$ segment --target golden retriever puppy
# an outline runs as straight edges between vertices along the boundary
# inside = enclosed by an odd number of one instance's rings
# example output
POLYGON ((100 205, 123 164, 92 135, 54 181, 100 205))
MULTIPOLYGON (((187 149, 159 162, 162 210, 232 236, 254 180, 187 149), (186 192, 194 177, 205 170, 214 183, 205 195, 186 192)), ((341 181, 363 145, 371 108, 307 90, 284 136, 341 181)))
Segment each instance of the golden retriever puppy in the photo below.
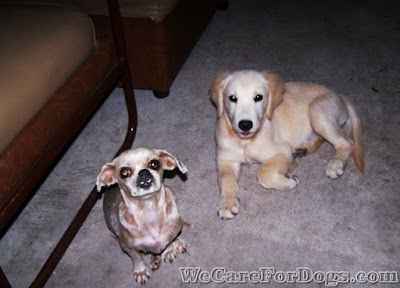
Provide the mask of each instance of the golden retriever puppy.
POLYGON ((280 190, 289 190, 295 188, 299 182, 296 176, 290 173, 295 167, 294 159, 315 151, 326 140, 334 146, 336 154, 326 165, 326 175, 334 180, 343 174, 347 161, 352 154, 357 167, 363 174, 364 168, 361 122, 353 106, 345 99, 337 95, 326 87, 316 84, 295 82, 283 84, 276 75, 266 72, 261 72, 250 70, 244 70, 231 73, 220 73, 214 79, 211 89, 211 98, 217 107, 218 115, 218 124, 216 132, 218 177, 221 192, 219 204, 217 208, 220 217, 224 219, 233 218, 239 211, 238 188, 237 181, 239 176, 242 163, 258 163, 262 164, 257 173, 257 178, 262 187, 280 190))

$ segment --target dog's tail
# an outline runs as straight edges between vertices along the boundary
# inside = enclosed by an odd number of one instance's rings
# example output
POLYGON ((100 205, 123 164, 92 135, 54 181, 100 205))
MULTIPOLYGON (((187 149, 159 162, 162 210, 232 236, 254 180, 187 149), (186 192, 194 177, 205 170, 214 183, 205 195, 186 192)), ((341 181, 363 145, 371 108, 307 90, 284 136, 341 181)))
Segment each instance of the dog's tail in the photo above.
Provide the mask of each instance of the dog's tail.
POLYGON ((349 112, 349 118, 351 125, 350 130, 351 128, 352 139, 353 137, 354 145, 353 158, 356 166, 363 175, 364 173, 364 164, 363 149, 362 132, 362 128, 361 121, 354 108, 347 100, 345 100, 348 112, 349 112))

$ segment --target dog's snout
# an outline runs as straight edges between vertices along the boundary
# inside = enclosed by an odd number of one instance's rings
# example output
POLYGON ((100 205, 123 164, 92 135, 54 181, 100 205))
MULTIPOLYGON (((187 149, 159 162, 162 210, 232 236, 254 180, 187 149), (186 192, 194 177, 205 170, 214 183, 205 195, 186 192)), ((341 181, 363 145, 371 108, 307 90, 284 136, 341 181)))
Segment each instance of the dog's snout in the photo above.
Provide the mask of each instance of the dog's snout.
POLYGON ((252 121, 248 120, 241 120, 239 123, 239 128, 243 131, 247 131, 252 130, 250 129, 254 126, 253 125, 252 121))
POLYGON ((137 186, 140 188, 148 189, 150 187, 154 181, 154 179, 149 170, 145 169, 144 169, 138 172, 137 186))
POLYGON ((146 169, 144 169, 140 171, 138 175, 141 177, 145 177, 152 174, 149 173, 151 172, 146 169))

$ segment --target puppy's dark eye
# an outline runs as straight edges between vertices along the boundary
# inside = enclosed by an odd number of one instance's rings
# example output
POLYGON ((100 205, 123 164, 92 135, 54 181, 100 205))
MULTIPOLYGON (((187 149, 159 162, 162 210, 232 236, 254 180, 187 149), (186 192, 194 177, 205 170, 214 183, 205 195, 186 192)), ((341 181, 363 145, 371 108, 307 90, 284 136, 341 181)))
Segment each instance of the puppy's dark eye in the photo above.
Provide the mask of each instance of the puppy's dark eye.
POLYGON ((157 160, 151 160, 149 164, 149 167, 154 170, 158 170, 160 167, 160 162, 157 160))
POLYGON ((255 102, 258 102, 262 100, 263 98, 263 96, 259 94, 257 94, 254 99, 255 102))
POLYGON ((237 98, 235 95, 231 95, 230 97, 229 95, 229 100, 234 103, 236 103, 238 99, 237 98))
POLYGON ((132 171, 131 169, 127 167, 123 167, 122 169, 121 167, 120 173, 120 177, 124 179, 125 178, 127 178, 131 176, 132 175, 132 171))

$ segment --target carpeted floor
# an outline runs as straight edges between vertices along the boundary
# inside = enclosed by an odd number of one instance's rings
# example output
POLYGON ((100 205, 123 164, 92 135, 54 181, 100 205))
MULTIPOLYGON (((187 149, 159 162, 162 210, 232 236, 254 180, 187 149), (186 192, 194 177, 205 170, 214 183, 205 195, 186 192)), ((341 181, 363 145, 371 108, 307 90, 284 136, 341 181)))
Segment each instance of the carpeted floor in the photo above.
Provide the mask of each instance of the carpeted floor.
MULTIPOLYGON (((221 266, 232 273, 225 273, 229 280, 241 271, 254 271, 267 277, 266 267, 273 268, 275 277, 270 282, 270 287, 316 287, 333 286, 347 275, 364 277, 356 272, 387 271, 400 272, 400 181, 398 176, 400 164, 400 26, 399 11, 385 1, 295 1, 231 0, 229 10, 217 12, 173 84, 169 98, 155 99, 150 91, 136 91, 139 125, 134 145, 166 149, 187 165, 189 170, 187 180, 177 176, 166 179, 166 183, 175 188, 181 217, 192 225, 184 227, 182 234, 188 245, 188 253, 180 256, 171 264, 162 263, 146 285, 150 287, 186 287, 179 268, 198 267, 203 272, 194 287, 210 281, 208 287, 229 287, 228 283, 217 284, 224 274, 221 266), (328 143, 314 154, 300 160, 296 171, 301 185, 289 192, 262 189, 255 177, 258 165, 244 166, 239 184, 241 209, 238 216, 227 222, 218 218, 216 208, 219 197, 215 160, 215 144, 216 110, 209 98, 208 91, 214 74, 220 70, 268 69, 279 74, 284 81, 309 81, 324 84, 351 100, 363 121, 366 170, 362 177, 351 160, 344 175, 335 181, 325 177, 324 166, 335 151, 328 143), (305 283, 313 275, 315 279, 306 285, 296 283, 277 284, 282 280, 290 280, 290 271, 302 272, 305 283), (206 279, 212 270, 214 279, 206 279), (336 275, 330 271, 344 271, 336 275)), ((127 121, 122 90, 116 88, 63 158, 12 227, 0 241, 0 262, 14 287, 26 287, 35 276, 80 204, 92 188, 103 164, 110 161, 123 139, 127 121)), ((131 263, 105 225, 100 200, 45 287, 133 287, 134 283, 131 263)), ((399 284, 363 284, 349 283, 340 287, 399 287, 399 284)), ((374 282, 378 273, 369 273, 367 281, 374 282)), ((250 286, 250 279, 236 287, 250 286)))

